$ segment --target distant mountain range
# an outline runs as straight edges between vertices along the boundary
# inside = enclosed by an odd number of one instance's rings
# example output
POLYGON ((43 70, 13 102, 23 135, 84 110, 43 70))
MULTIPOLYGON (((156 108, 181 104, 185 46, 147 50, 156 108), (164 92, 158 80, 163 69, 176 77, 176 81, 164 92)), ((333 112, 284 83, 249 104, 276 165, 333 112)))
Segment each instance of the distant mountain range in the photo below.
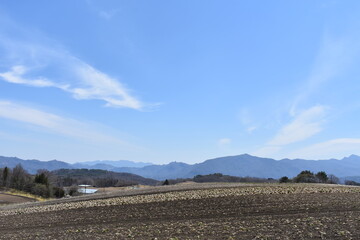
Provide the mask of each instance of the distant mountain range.
POLYGON ((142 168, 117 168, 116 171, 133 173, 145 177, 161 180, 161 179, 188 178, 198 175, 202 175, 214 173, 220 173, 233 176, 247 176, 265 178, 279 178, 283 176, 293 177, 303 170, 309 170, 314 172, 323 171, 327 172, 329 174, 333 174, 339 177, 356 176, 360 176, 360 157, 355 155, 338 160, 334 159, 324 160, 309 160, 299 159, 289 160, 291 159, 276 160, 269 158, 262 158, 245 154, 242 155, 223 157, 208 160, 201 163, 191 165, 183 163, 174 162, 164 165, 156 165, 146 166, 142 168))
POLYGON ((59 169, 98 169, 103 170, 112 171, 117 168, 125 167, 134 168, 141 168, 146 166, 153 165, 152 163, 139 162, 135 162, 124 160, 113 161, 107 160, 90 161, 86 162, 80 162, 72 164, 56 160, 46 161, 41 161, 33 159, 34 160, 25 160, 15 157, 8 157, 0 156, 0 169, 6 166, 12 168, 19 164, 30 173, 36 173, 40 169, 45 169, 51 171, 59 169))
POLYGON ((199 175, 218 173, 235 176, 246 176, 266 178, 279 178, 283 176, 293 177, 303 170, 309 170, 314 172, 323 171, 329 174, 333 174, 344 179, 348 176, 360 176, 360 157, 356 155, 352 155, 339 160, 335 159, 323 160, 285 159, 281 160, 276 160, 269 158, 264 158, 243 154, 243 155, 223 157, 212 159, 196 164, 189 164, 178 162, 172 162, 168 164, 160 165, 153 165, 149 163, 137 163, 129 161, 99 161, 71 164, 55 160, 46 162, 35 160, 24 160, 13 157, 0 157, 0 168, 6 166, 13 167, 20 163, 25 169, 31 173, 35 173, 38 169, 46 169, 51 170, 62 169, 73 169, 82 168, 107 170, 117 172, 125 172, 139 175, 147 178, 151 178, 159 180, 181 178, 190 178, 199 175))

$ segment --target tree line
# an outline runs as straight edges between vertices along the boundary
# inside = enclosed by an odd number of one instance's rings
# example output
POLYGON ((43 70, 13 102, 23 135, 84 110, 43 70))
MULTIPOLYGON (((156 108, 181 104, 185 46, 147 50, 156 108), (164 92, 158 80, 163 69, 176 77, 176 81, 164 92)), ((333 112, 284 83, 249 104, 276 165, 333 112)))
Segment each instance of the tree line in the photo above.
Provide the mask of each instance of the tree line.
POLYGON ((298 183, 324 183, 335 184, 339 184, 340 182, 339 178, 332 174, 328 175, 325 171, 320 171, 316 173, 314 173, 308 170, 305 170, 300 172, 297 176, 291 179, 286 176, 281 177, 279 180, 280 183, 287 183, 291 182, 298 183))
POLYGON ((5 189, 9 189, 9 188, 30 193, 36 195, 46 198, 55 197, 60 198, 65 195, 63 188, 54 185, 50 183, 49 178, 50 173, 46 170, 39 170, 36 175, 31 175, 19 164, 12 169, 8 167, 0 168, 0 188, 5 189))
MULTIPOLYGON (((255 183, 274 183, 278 182, 283 183, 320 183, 339 184, 340 182, 339 178, 332 174, 328 175, 325 171, 321 171, 314 173, 308 170, 305 170, 300 172, 297 176, 292 179, 286 176, 279 178, 281 179, 266 178, 248 177, 250 176, 245 177, 241 177, 225 175, 218 173, 203 175, 197 175, 192 178, 180 179, 168 179, 163 182, 163 185, 170 185, 179 183, 187 181, 192 181, 200 183, 209 182, 232 182, 255 183)), ((352 181, 345 181, 345 185, 360 185, 360 183, 352 181)))
POLYGON ((221 173, 212 173, 214 174, 198 175, 197 175, 192 178, 184 178, 170 179, 166 179, 163 183, 163 185, 171 185, 183 182, 192 181, 197 183, 214 182, 233 182, 254 183, 273 183, 277 182, 277 180, 272 178, 260 178, 247 176, 243 177, 239 177, 235 176, 225 175, 221 173))
POLYGON ((157 185, 159 182, 153 179, 144 178, 140 176, 128 173, 118 173, 104 170, 88 169, 61 169, 49 172, 48 170, 38 170, 37 174, 33 175, 29 174, 20 164, 12 169, 8 167, 0 168, 0 189, 14 189, 26 192, 46 198, 55 197, 61 198, 66 194, 72 196, 81 194, 78 191, 78 185, 83 184, 90 185, 96 187, 121 187, 141 184, 150 185, 157 185))

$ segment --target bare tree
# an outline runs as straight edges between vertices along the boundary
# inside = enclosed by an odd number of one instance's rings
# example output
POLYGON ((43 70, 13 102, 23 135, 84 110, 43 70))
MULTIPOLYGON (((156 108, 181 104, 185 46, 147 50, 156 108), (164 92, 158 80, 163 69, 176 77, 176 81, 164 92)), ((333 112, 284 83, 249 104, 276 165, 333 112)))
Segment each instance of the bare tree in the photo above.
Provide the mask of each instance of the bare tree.
POLYGON ((332 174, 330 174, 328 178, 328 183, 333 184, 339 184, 340 182, 339 178, 332 174))
POLYGON ((10 179, 10 185, 11 187, 19 190, 23 190, 25 187, 26 183, 29 178, 28 174, 27 173, 19 163, 14 169, 13 169, 11 178, 10 179))

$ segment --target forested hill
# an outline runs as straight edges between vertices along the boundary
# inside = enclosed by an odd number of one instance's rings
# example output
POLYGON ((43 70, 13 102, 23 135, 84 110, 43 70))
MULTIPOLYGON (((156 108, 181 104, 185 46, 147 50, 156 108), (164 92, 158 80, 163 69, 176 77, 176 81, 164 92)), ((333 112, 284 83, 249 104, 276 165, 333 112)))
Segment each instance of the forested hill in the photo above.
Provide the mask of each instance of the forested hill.
MULTIPOLYGON (((58 169, 60 170, 55 170, 50 173, 59 178, 64 178, 62 179, 69 178, 76 179, 77 181, 81 180, 85 181, 86 180, 92 181, 97 180, 97 181, 102 180, 102 182, 111 181, 117 181, 115 182, 121 181, 125 185, 139 184, 148 185, 154 185, 158 184, 158 181, 148 178, 141 177, 141 176, 129 173, 120 173, 103 170, 93 169, 58 169)), ((88 184, 94 185, 89 182, 88 184)))

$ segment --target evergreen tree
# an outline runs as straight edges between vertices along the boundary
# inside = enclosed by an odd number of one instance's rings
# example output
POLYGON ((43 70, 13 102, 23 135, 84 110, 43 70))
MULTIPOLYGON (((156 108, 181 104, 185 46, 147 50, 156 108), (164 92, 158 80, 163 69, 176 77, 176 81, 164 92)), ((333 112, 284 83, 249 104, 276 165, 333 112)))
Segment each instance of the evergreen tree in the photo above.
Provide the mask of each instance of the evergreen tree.
POLYGON ((163 184, 164 185, 169 185, 169 183, 168 179, 166 179, 163 184))
POLYGON ((290 182, 290 179, 286 176, 284 176, 279 179, 279 183, 286 183, 290 182))
POLYGON ((49 185, 48 178, 45 174, 44 172, 41 173, 36 175, 34 181, 34 182, 39 184, 43 184, 47 186, 49 185))
POLYGON ((8 184, 9 170, 9 169, 10 168, 6 167, 3 169, 2 180, 3 185, 5 188, 8 184))
POLYGON ((323 171, 318 172, 316 175, 315 175, 317 179, 318 179, 320 183, 326 183, 328 181, 328 177, 326 173, 323 171))

